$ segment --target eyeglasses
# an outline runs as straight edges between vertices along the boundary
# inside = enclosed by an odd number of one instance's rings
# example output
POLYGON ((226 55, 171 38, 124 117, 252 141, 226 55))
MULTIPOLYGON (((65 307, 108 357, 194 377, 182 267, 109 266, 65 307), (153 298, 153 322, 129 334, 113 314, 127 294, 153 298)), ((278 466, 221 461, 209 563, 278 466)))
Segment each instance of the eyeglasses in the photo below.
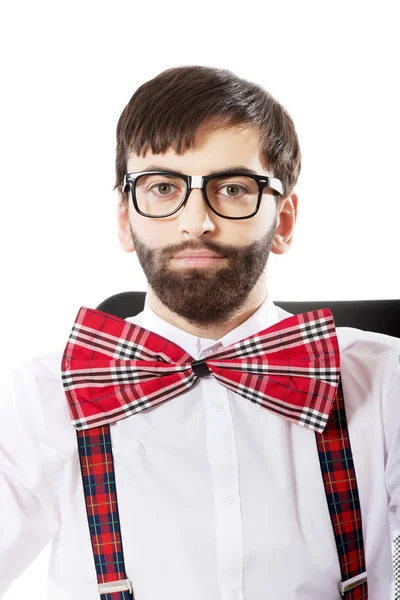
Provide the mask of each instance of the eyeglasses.
POLYGON ((187 201, 191 190, 195 188, 201 189, 204 200, 211 210, 220 217, 231 219, 247 219, 252 217, 258 212, 265 188, 271 189, 274 196, 283 195, 283 184, 279 179, 262 175, 256 175, 239 172, 222 172, 207 176, 196 175, 192 176, 170 171, 147 171, 143 172, 128 173, 124 176, 122 184, 122 193, 126 192, 129 185, 135 210, 143 216, 151 218, 161 218, 170 216, 177 212, 187 201))

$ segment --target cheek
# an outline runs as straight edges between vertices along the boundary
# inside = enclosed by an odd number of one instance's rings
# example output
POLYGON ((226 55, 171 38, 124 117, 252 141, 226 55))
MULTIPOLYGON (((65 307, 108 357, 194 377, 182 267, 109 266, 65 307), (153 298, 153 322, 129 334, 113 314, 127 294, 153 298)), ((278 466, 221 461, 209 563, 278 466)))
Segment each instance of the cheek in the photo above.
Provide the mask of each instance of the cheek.
POLYGON ((260 217, 263 223, 271 225, 273 223, 277 213, 277 205, 276 200, 274 196, 269 194, 265 194, 262 199, 260 209, 259 211, 260 217))
POLYGON ((151 222, 151 219, 142 218, 134 224, 135 229, 134 230, 137 236, 140 240, 147 248, 156 250, 158 249, 162 250, 165 246, 173 244, 173 240, 177 238, 176 233, 172 229, 155 222, 151 222))
POLYGON ((278 218, 277 207, 276 202, 274 197, 269 197, 268 201, 264 202, 263 211, 260 210, 260 226, 262 231, 261 235, 265 235, 266 231, 271 231, 271 229, 276 227, 278 223, 278 218))

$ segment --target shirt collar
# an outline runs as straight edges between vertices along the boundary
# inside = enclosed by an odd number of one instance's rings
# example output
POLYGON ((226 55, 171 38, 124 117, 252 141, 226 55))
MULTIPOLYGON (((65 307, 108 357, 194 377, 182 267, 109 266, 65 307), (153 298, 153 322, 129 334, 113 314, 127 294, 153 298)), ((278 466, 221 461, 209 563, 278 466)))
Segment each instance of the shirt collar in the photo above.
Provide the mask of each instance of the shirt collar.
POLYGON ((226 334, 218 340, 202 338, 186 332, 159 317, 150 307, 146 293, 144 309, 140 314, 127 318, 126 320, 160 335, 173 342, 183 349, 196 360, 198 360, 210 353, 215 352, 234 343, 261 331, 273 325, 285 317, 280 314, 281 310, 274 305, 268 294, 257 310, 245 321, 240 325, 226 334))

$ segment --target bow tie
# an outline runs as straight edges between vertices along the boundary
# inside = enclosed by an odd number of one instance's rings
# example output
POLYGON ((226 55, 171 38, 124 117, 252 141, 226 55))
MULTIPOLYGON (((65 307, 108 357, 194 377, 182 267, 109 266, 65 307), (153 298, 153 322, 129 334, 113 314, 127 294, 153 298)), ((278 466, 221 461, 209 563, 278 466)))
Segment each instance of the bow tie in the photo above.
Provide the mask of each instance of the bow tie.
POLYGON ((176 344, 157 334, 125 320, 95 309, 80 307, 62 358, 62 380, 68 403, 72 424, 78 430, 91 428, 114 422, 162 403, 188 391, 203 376, 212 376, 222 385, 246 399, 292 422, 319 432, 324 430, 335 399, 340 373, 340 356, 333 317, 329 309, 316 310, 287 318, 259 332, 230 345, 202 360, 196 360, 176 344))

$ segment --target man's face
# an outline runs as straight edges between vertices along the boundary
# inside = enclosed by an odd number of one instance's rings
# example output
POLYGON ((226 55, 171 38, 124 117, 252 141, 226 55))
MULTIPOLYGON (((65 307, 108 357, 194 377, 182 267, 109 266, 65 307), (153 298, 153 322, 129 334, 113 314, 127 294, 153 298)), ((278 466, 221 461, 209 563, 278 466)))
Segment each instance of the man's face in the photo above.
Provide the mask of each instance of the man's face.
MULTIPOLYGON (((275 198, 269 189, 265 189, 258 213, 249 219, 239 220, 226 219, 213 213, 206 204, 200 189, 193 189, 185 206, 170 217, 155 219, 145 217, 136 212, 130 196, 128 212, 123 205, 121 194, 118 215, 120 243, 127 252, 136 250, 139 261, 150 287, 147 293, 154 293, 158 300, 174 314, 197 326, 210 326, 225 323, 239 313, 248 302, 250 294, 261 286, 265 287, 267 261, 271 249, 278 254, 284 251, 275 237, 285 203, 281 201, 277 209, 275 198), (209 265, 187 265, 173 257, 187 250, 209 250, 222 257, 209 265)), ((206 175, 213 171, 242 166, 255 170, 257 174, 271 175, 260 163, 258 134, 252 129, 231 128, 226 130, 200 131, 196 138, 194 147, 178 157, 171 148, 164 154, 155 155, 148 151, 145 158, 131 153, 127 163, 127 173, 148 170, 150 165, 157 165, 168 170, 179 171, 188 175, 206 175)))

